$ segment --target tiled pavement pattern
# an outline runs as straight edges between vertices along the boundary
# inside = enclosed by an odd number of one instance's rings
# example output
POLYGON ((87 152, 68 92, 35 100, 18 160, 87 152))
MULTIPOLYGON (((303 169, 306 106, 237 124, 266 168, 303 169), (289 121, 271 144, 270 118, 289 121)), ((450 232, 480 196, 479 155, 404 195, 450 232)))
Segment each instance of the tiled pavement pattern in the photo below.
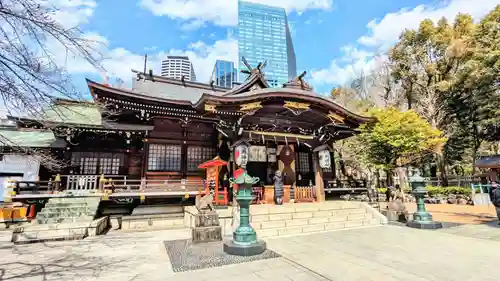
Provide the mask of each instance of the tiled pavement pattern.
POLYGON ((418 230, 394 226, 378 226, 317 234, 275 238, 267 240, 269 248, 281 254, 284 257, 247 263, 174 274, 162 241, 188 238, 191 232, 187 229, 130 233, 112 232, 105 236, 92 237, 78 241, 69 241, 15 246, 10 248, 0 248, 0 280, 20 281, 49 280, 81 280, 146 281, 173 280, 206 281, 210 280, 225 281, 234 280, 243 281, 250 280, 254 281, 269 280, 273 281, 360 280, 397 280, 412 281, 437 280, 441 281, 456 280, 480 281, 498 280, 498 262, 500 241, 485 239, 479 239, 446 233, 445 229, 437 231, 418 230))

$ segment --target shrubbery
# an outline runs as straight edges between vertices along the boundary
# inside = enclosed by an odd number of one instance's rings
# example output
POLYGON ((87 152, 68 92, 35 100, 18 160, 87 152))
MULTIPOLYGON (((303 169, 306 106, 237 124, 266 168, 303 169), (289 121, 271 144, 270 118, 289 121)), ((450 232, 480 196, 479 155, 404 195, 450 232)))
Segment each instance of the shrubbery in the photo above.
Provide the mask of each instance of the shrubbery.
MULTIPOLYGON (((431 186, 426 186, 426 190, 428 191, 428 195, 432 197, 434 197, 440 195, 445 196, 453 194, 456 195, 462 195, 471 196, 471 191, 472 191, 470 187, 448 186, 449 187, 431 186)), ((381 194, 385 194, 387 188, 377 188, 378 193, 381 194)), ((406 193, 411 193, 411 190, 406 190, 405 189, 406 193)), ((476 192, 479 193, 479 191, 477 188, 476 192)))

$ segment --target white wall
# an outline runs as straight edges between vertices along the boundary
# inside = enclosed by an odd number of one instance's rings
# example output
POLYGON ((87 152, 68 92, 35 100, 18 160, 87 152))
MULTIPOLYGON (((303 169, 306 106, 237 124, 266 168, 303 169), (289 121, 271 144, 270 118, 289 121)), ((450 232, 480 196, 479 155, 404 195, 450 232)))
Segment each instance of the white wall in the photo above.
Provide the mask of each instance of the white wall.
POLYGON ((23 155, 4 155, 2 160, 0 162, 0 173, 4 173, 7 174, 11 173, 16 174, 23 174, 22 179, 17 177, 8 177, 0 176, 0 202, 4 201, 4 197, 6 194, 5 186, 9 178, 27 181, 34 181, 38 180, 39 169, 40 165, 39 161, 35 158, 31 156, 23 155))

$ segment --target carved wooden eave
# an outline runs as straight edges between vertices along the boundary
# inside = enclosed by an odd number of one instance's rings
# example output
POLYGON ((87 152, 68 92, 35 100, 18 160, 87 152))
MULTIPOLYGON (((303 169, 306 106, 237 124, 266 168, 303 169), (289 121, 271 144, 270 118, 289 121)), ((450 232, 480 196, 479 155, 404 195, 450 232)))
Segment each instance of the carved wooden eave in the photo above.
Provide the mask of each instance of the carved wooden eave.
POLYGON ((301 115, 302 113, 310 110, 310 104, 306 103, 302 103, 290 101, 285 101, 285 105, 284 103, 283 107, 289 110, 295 115, 301 115))
POLYGON ((342 124, 346 123, 344 122, 345 118, 333 112, 331 112, 326 116, 332 121, 332 123, 342 124))
POLYGON ((214 113, 218 110, 216 110, 216 105, 210 104, 205 104, 204 108, 205 110, 205 111, 214 113))
POLYGON ((331 152, 333 152, 334 151, 332 147, 331 146, 327 144, 322 144, 324 145, 321 145, 317 147, 313 150, 313 152, 317 152, 325 150, 327 150, 331 152))
MULTIPOLYGON (((251 92, 247 92, 236 95, 226 96, 228 95, 219 96, 208 94, 203 94, 199 100, 199 101, 194 104, 194 108, 203 109, 205 104, 217 104, 218 106, 226 104, 246 104, 273 98, 281 99, 293 103, 284 103, 288 107, 306 110, 306 103, 311 109, 311 106, 322 107, 328 112, 336 114, 331 116, 339 124, 341 119, 344 123, 348 119, 352 122, 360 124, 370 122, 375 122, 374 118, 362 116, 350 111, 333 101, 316 94, 314 92, 291 88, 267 88, 251 92)), ((326 116, 325 116, 325 118, 331 118, 326 116)))
POLYGON ((240 107, 240 112, 244 112, 244 113, 252 111, 255 111, 264 107, 261 104, 261 102, 252 102, 254 103, 241 104, 240 107))

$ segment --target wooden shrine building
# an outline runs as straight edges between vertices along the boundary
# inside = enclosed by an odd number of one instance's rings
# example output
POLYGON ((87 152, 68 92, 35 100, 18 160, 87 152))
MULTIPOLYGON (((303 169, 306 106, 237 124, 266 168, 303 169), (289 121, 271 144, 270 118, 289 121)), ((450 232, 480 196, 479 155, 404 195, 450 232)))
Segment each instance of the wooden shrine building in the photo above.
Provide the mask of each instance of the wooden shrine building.
POLYGON ((335 179, 335 163, 331 147, 333 142, 352 136, 361 124, 372 120, 349 111, 333 101, 315 93, 303 78, 304 74, 278 88, 271 88, 266 81, 260 64, 257 68, 249 68, 250 77, 240 85, 232 89, 221 88, 214 85, 167 78, 135 71, 132 89, 118 88, 87 80, 93 102, 81 102, 65 100, 57 100, 53 109, 49 110, 40 121, 27 118, 8 117, 16 122, 16 127, 0 129, 1 138, 19 151, 23 146, 45 151, 69 165, 51 171, 41 165, 39 169, 39 181, 47 181, 57 174, 72 177, 73 184, 82 185, 80 181, 73 178, 79 176, 93 177, 94 181, 102 175, 106 178, 116 178, 116 183, 126 177, 125 186, 135 181, 137 185, 155 181, 158 187, 165 181, 202 182, 204 170, 199 168, 200 164, 217 156, 230 163, 220 177, 228 177, 233 169, 231 145, 242 138, 250 143, 248 168, 249 175, 260 177, 262 186, 274 184, 272 178, 276 170, 282 171, 285 177, 285 185, 306 186, 313 185, 321 194, 324 183, 335 179), (329 164, 320 165, 318 155, 325 150, 330 154, 329 164), (39 133, 52 139, 39 144, 33 141, 39 133), (32 141, 23 140, 23 135, 29 137, 32 141))

